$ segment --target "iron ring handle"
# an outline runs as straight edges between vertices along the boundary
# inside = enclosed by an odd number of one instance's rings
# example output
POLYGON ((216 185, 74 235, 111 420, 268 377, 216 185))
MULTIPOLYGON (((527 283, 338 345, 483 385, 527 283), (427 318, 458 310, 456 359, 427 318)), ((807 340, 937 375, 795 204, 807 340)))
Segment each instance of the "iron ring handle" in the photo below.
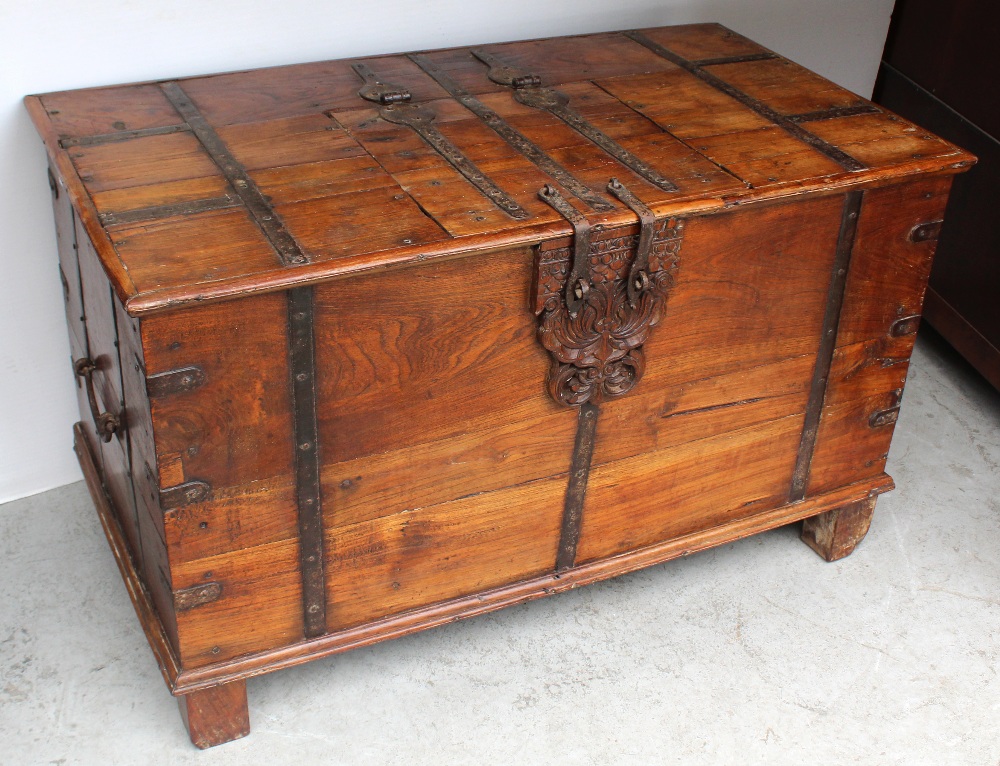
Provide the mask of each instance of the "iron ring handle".
POLYGON ((97 400, 93 380, 93 374, 97 367, 91 359, 84 357, 74 361, 74 371, 77 376, 84 379, 90 409, 98 432, 103 442, 110 442, 112 436, 120 430, 120 422, 117 416, 109 412, 101 413, 97 400))

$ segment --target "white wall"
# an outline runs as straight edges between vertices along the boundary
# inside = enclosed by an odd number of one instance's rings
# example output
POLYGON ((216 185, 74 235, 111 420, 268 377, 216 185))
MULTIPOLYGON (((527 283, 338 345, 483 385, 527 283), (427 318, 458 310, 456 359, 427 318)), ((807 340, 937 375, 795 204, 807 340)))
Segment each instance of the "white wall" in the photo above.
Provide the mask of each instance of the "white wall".
POLYGON ((547 0, 436 0, 406 3, 399 0, 282 0, 273 3, 250 0, 88 0, 48 0, 40 4, 0 0, 0 503, 79 479, 71 444, 71 425, 76 418, 44 156, 19 98, 30 93, 323 59, 657 25, 718 21, 868 97, 871 91, 894 0, 547 0))

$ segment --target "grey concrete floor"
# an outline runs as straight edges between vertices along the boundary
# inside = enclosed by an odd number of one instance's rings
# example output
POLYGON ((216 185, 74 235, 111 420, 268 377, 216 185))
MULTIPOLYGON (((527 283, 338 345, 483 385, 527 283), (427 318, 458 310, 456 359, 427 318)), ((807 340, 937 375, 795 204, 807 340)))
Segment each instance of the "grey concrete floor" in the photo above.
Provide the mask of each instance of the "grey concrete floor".
POLYGON ((609 764, 1000 764, 1000 430, 1000 397, 933 335, 919 341, 888 467, 900 488, 880 499, 871 533, 851 557, 828 565, 797 540, 797 528, 788 527, 598 585, 249 681, 251 737, 201 753, 188 743, 174 701, 166 691, 110 555, 82 482, 0 506, 0 763, 5 764, 609 764))

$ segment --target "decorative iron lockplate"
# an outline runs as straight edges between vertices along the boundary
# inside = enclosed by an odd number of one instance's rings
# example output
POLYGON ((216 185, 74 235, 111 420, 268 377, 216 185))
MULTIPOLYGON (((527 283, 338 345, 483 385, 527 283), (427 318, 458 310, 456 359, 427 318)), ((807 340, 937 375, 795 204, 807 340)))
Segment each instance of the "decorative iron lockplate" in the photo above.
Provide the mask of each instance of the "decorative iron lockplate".
MULTIPOLYGON (((640 235, 625 234, 623 229, 599 232, 588 229, 585 264, 581 263, 583 254, 575 246, 538 251, 531 308, 539 318, 539 340, 553 358, 548 378, 548 390, 556 402, 568 406, 597 403, 628 393, 641 378, 645 367, 644 346, 653 327, 661 321, 678 266, 684 221, 676 218, 658 220, 640 214, 640 235), (578 282, 574 296, 567 283, 570 279, 578 282)), ((542 190, 541 198, 551 197, 552 190, 542 190)), ((608 187, 614 193, 617 184, 614 180, 608 187)))

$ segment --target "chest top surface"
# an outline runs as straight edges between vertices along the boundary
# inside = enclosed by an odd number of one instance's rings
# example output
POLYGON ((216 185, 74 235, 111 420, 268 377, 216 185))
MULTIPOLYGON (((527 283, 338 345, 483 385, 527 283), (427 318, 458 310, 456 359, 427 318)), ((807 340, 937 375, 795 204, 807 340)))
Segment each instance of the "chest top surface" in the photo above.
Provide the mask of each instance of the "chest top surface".
POLYGON ((722 26, 710 24, 607 33, 309 64, 32 96, 25 100, 53 163, 118 293, 131 313, 296 284, 429 258, 564 237, 573 231, 565 216, 541 199, 538 191, 549 184, 593 225, 616 226, 636 221, 635 213, 608 191, 608 180, 615 177, 657 216, 687 215, 755 200, 877 182, 919 173, 955 171, 973 162, 969 154, 722 26))

